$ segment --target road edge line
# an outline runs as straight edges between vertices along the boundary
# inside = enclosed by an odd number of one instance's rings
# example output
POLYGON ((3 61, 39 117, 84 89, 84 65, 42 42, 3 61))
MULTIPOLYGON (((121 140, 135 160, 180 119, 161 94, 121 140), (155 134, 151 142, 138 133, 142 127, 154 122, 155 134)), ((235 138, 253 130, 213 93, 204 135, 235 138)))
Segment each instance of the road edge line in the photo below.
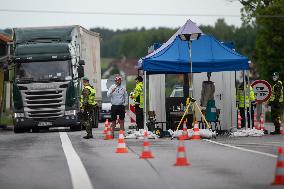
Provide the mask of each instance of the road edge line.
POLYGON ((227 144, 225 144, 214 141, 206 139, 202 139, 205 141, 215 144, 231 148, 237 149, 242 151, 254 153, 267 156, 270 157, 277 158, 277 156, 272 154, 261 152, 253 150, 250 150, 245 148, 234 146, 227 144))
POLYGON ((69 169, 70 174, 72 183, 73 189, 83 189, 81 188, 88 189, 93 189, 93 187, 89 177, 85 168, 79 156, 76 152, 66 132, 59 132, 63 150, 66 158, 69 169))

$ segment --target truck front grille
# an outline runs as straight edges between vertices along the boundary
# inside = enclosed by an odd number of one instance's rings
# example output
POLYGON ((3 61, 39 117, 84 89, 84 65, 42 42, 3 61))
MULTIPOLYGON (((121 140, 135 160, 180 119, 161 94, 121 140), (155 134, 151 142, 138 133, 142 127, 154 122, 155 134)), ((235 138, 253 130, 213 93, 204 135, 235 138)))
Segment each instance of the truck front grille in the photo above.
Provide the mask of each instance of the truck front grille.
POLYGON ((24 108, 25 108, 26 115, 28 118, 32 118, 37 120, 46 119, 55 119, 63 116, 65 107, 65 101, 66 89, 58 89, 60 90, 53 89, 50 89, 46 90, 41 90, 23 91, 24 108))

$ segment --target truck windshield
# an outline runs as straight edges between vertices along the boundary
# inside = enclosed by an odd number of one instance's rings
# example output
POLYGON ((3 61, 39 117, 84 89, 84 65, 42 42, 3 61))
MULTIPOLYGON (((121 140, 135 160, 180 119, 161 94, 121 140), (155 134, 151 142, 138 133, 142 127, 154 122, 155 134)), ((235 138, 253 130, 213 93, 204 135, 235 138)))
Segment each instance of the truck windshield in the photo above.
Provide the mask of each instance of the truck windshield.
POLYGON ((71 62, 67 60, 65 61, 59 61, 39 62, 18 63, 17 63, 15 67, 15 78, 17 82, 26 82, 31 81, 35 82, 39 81, 39 82, 43 81, 47 82, 52 81, 61 81, 70 80, 72 79, 71 74, 71 62))

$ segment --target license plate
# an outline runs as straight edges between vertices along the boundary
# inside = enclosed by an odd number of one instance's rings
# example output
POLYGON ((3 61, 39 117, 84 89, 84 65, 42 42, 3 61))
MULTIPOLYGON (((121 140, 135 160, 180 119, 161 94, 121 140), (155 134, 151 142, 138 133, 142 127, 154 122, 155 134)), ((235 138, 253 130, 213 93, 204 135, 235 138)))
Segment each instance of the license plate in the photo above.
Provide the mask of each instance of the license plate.
POLYGON ((110 116, 112 115, 106 115, 103 117, 108 118, 112 117, 110 116))
POLYGON ((52 124, 52 122, 40 122, 39 121, 38 126, 51 126, 52 124))

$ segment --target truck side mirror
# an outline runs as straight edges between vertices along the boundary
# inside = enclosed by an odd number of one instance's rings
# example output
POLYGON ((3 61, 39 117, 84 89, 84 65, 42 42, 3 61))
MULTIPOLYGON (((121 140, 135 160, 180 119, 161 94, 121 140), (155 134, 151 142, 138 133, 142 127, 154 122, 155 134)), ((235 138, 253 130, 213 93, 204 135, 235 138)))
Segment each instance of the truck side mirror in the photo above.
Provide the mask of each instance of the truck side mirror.
POLYGON ((78 78, 80 78, 84 77, 84 67, 81 65, 79 65, 78 68, 78 78))
POLYGON ((79 65, 85 65, 85 61, 83 60, 79 60, 78 64, 79 62, 79 65))

